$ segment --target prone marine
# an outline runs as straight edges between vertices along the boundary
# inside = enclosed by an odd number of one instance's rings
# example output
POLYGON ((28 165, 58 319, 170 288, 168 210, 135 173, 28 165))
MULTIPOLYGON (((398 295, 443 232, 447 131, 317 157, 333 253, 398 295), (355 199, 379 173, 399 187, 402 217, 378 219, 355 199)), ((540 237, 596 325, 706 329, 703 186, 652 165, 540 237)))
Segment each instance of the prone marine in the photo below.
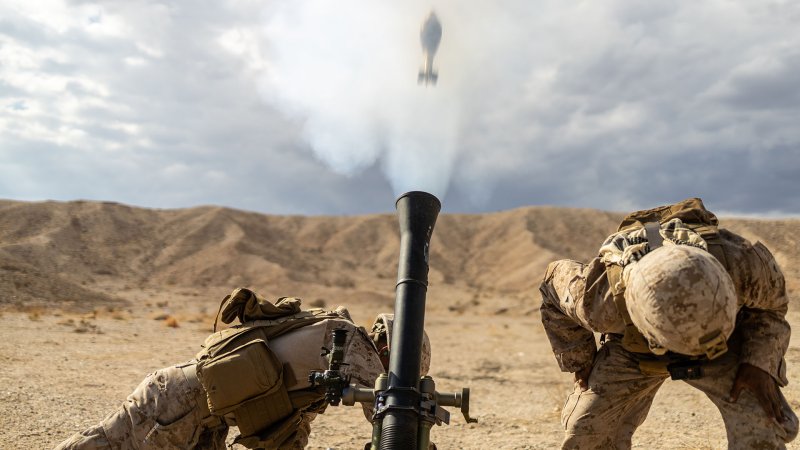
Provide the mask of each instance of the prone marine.
MULTIPOLYGON (((177 449, 220 450, 225 448, 229 426, 237 426, 240 434, 233 441, 248 448, 286 450, 303 449, 307 446, 312 420, 327 407, 324 387, 313 385, 308 373, 327 366, 321 348, 331 349, 333 330, 347 330, 342 367, 345 376, 359 386, 371 388, 378 376, 387 370, 394 315, 379 314, 369 331, 355 325, 344 307, 329 311, 319 309, 301 310, 300 298, 282 297, 274 304, 249 289, 239 288, 223 299, 219 315, 226 324, 238 319, 241 324, 216 332, 210 335, 195 358, 187 362, 155 371, 147 376, 120 407, 97 424, 70 437, 57 446, 57 450, 177 449)), ((430 343, 425 334, 420 369, 426 375, 430 364, 430 343)), ((365 415, 369 421, 373 413, 373 404, 361 404, 365 415)))

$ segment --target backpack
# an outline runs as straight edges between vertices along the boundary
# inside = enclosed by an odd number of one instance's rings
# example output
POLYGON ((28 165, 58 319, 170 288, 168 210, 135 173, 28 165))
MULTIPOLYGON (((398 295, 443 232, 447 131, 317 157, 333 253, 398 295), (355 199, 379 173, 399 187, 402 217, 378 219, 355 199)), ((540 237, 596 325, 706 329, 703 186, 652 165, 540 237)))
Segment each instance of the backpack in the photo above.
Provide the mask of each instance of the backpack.
POLYGON ((626 216, 619 226, 617 231, 625 231, 644 227, 648 223, 656 222, 662 224, 676 218, 680 219, 684 225, 696 232, 708 243, 708 251, 720 261, 727 270, 729 266, 722 247, 717 218, 714 214, 707 210, 700 198, 690 198, 674 204, 657 207, 652 209, 634 212, 626 216))
POLYGON ((210 413, 217 418, 232 413, 241 434, 235 441, 249 448, 279 448, 297 429, 304 413, 321 412, 325 409, 324 394, 312 389, 288 392, 287 387, 293 384, 294 376, 269 347, 269 341, 296 329, 329 319, 347 319, 343 315, 318 309, 300 310, 300 298, 282 297, 274 305, 249 289, 239 288, 223 299, 217 318, 221 315, 226 324, 237 318, 242 323, 209 335, 197 356, 197 376, 205 391, 210 413))

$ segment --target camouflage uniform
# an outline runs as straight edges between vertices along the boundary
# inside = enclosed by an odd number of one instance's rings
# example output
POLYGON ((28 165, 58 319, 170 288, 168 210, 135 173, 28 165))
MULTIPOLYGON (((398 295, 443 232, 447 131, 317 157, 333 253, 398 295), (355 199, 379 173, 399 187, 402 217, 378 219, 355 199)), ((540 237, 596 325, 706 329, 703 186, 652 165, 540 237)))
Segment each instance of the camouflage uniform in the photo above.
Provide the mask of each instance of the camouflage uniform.
MULTIPOLYGON (((631 447, 631 437, 636 428, 643 423, 657 390, 669 375, 666 371, 653 373, 643 369, 642 360, 659 357, 627 351, 620 342, 626 325, 614 302, 603 259, 608 261, 609 255, 605 254, 585 264, 569 260, 556 261, 549 265, 540 288, 543 300, 541 308, 542 320, 561 371, 576 372, 593 365, 585 392, 577 385, 565 404, 561 419, 566 433, 562 448, 599 449, 627 449, 631 447), (593 332, 605 334, 605 341, 598 353, 593 332)), ((760 242, 753 245, 736 234, 720 229, 720 240, 727 263, 727 270, 734 283, 739 308, 734 333, 728 342, 729 352, 703 364, 704 377, 685 381, 704 392, 720 410, 725 424, 730 449, 781 448, 797 434, 797 418, 783 399, 783 409, 788 418, 783 424, 767 417, 753 395, 745 390, 735 404, 728 400, 738 364, 748 363, 770 374, 781 387, 787 384, 784 356, 789 342, 790 328, 785 318, 788 303, 784 278, 770 252, 760 242)), ((606 244, 616 239, 626 240, 629 236, 622 232, 611 236, 606 244)), ((637 260, 636 249, 633 245, 627 250, 626 257, 637 260)), ((627 240, 632 244, 642 241, 627 240)))
MULTIPOLYGON (((224 421, 209 414, 201 385, 195 380, 188 379, 183 368, 194 369, 194 360, 187 363, 158 370, 147 376, 128 398, 121 408, 108 416, 100 423, 67 439, 58 446, 56 450, 155 449, 224 449, 229 425, 235 425, 235 418, 226 416, 224 421)), ((327 361, 319 354, 322 346, 331 347, 331 331, 336 328, 349 330, 345 353, 345 362, 349 364, 343 368, 352 378, 353 382, 366 387, 372 387, 375 380, 384 370, 374 345, 364 330, 346 319, 328 319, 282 335, 270 342, 270 347, 282 362, 287 363, 298 379, 287 390, 294 391, 310 388, 305 376, 309 370, 327 368, 327 361)), ((290 450, 306 448, 311 423, 316 417, 316 413, 304 413, 294 436, 279 449, 290 450)), ((372 405, 363 406, 365 416, 371 419, 372 405)))

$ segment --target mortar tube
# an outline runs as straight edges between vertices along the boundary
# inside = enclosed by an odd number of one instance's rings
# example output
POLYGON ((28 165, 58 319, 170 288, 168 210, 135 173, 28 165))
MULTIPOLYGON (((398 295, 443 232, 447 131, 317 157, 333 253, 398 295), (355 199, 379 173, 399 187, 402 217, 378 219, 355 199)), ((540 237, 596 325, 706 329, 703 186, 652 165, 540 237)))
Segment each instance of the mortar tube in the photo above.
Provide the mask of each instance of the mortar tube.
POLYGON ((385 393, 387 409, 383 419, 380 450, 405 450, 417 448, 417 438, 419 423, 419 384, 426 295, 428 279, 429 245, 435 222, 442 205, 435 196, 424 192, 415 191, 404 194, 397 201, 396 205, 400 228, 400 253, 394 315, 394 323, 391 343, 389 373, 389 386, 385 393))

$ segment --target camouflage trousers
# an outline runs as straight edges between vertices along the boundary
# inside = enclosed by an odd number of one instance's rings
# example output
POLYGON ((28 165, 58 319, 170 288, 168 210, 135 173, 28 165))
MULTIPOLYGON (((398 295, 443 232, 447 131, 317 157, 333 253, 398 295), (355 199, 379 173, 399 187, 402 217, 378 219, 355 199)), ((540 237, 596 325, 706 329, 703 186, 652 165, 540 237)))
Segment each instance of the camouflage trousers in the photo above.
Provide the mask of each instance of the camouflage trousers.
POLYGON ((226 448, 225 441, 229 426, 218 421, 212 426, 207 426, 202 423, 208 416, 207 409, 199 407, 196 400, 202 392, 202 387, 188 381, 181 368, 186 364, 158 370, 148 375, 127 399, 119 409, 109 415, 98 424, 72 436, 57 446, 56 450, 113 450, 186 449, 222 450, 226 448))
MULTIPOLYGON (((562 411, 561 422, 565 432, 565 439, 562 444, 562 449, 630 449, 632 435, 644 421, 658 389, 670 375, 666 373, 647 375, 642 373, 636 356, 622 348, 620 341, 611 339, 603 345, 596 356, 589 380, 589 389, 583 392, 576 382, 575 390, 568 398, 562 411)), ((768 418, 752 393, 744 390, 736 403, 729 402, 729 395, 738 365, 738 356, 733 351, 703 365, 704 377, 684 382, 702 391, 720 410, 726 429, 729 449, 785 449, 785 443, 797 436, 798 420, 783 397, 784 411, 788 418, 783 424, 768 418)))

